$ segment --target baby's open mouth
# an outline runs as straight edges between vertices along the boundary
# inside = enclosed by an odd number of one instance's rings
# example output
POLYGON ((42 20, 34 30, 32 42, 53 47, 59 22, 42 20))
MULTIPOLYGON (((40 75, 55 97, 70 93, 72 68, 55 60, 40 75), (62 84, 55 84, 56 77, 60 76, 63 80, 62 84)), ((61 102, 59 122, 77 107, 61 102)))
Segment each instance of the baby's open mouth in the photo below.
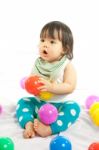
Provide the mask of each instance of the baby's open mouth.
POLYGON ((48 54, 46 50, 43 51, 44 54, 48 54))

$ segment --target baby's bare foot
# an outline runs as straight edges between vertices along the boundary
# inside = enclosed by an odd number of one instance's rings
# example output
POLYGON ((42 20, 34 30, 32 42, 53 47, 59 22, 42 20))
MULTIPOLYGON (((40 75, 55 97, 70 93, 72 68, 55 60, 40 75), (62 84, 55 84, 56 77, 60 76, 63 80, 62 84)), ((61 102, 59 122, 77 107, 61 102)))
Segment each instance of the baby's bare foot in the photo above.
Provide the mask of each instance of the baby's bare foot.
POLYGON ((49 125, 46 125, 39 121, 40 120, 35 119, 34 122, 34 129, 36 133, 42 137, 46 137, 52 134, 52 133, 51 129, 49 125))
POLYGON ((34 130, 33 123, 32 122, 28 122, 25 127, 24 133, 23 134, 24 138, 31 138, 35 136, 35 131, 34 130))

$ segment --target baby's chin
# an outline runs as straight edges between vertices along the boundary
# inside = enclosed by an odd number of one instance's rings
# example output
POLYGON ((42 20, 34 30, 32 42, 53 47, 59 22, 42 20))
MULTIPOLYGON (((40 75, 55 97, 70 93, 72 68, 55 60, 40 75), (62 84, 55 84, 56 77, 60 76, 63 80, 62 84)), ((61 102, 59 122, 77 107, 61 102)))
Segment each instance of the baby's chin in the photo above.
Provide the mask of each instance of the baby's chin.
POLYGON ((58 59, 54 59, 48 57, 50 56, 45 55, 47 56, 41 55, 40 58, 45 61, 51 63, 58 61, 58 59))

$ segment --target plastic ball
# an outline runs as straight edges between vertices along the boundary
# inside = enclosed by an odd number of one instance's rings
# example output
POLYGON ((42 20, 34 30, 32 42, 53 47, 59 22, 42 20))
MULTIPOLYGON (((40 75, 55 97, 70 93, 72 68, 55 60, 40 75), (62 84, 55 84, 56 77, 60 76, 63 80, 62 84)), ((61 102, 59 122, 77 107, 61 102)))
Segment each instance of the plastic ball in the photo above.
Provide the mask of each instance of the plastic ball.
POLYGON ((47 125, 51 124, 51 123, 55 122, 58 116, 58 112, 56 107, 51 104, 44 104, 43 107, 42 105, 38 111, 38 115, 41 122, 47 125))
POLYGON ((42 85, 39 81, 38 83, 39 79, 39 77, 37 76, 30 76, 30 77, 26 79, 25 84, 25 88, 28 93, 29 91, 29 93, 34 95, 37 96, 39 95, 40 91, 38 88, 42 85))
POLYGON ((27 78, 28 77, 23 77, 20 82, 20 85, 23 90, 25 87, 25 82, 27 78))
POLYGON ((2 112, 2 106, 0 104, 0 115, 2 112))
POLYGON ((89 114, 90 114, 92 120, 96 126, 99 126, 99 102, 97 102, 93 104, 89 110, 89 114))
POLYGON ((93 143, 89 146, 88 150, 99 150, 99 143, 93 143))
POLYGON ((93 103, 98 102, 99 102, 99 97, 94 95, 89 96, 86 100, 86 108, 89 109, 93 103))
POLYGON ((43 92, 40 92, 39 97, 40 99, 47 100, 51 99, 53 96, 53 94, 49 92, 45 91, 41 91, 43 92))
POLYGON ((99 126, 99 109, 97 110, 96 110, 92 117, 92 119, 95 125, 98 126, 99 126))
POLYGON ((99 110, 99 102, 96 102, 90 107, 89 112, 91 114, 93 114, 98 108, 99 110))
POLYGON ((0 137, 0 150, 14 150, 14 143, 13 142, 10 138, 6 137, 0 137))
POLYGON ((62 136, 59 136, 55 137, 55 138, 51 140, 50 145, 50 150, 72 150, 72 146, 70 141, 66 138, 62 136))

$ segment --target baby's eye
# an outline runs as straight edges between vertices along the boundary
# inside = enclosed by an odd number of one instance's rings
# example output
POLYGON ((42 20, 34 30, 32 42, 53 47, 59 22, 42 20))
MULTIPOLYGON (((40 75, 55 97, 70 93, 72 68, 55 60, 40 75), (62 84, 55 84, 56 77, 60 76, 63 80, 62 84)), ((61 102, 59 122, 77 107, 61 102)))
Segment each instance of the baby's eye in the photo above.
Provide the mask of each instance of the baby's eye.
POLYGON ((44 39, 41 39, 41 42, 44 42, 44 39))
POLYGON ((52 40, 51 39, 50 43, 53 44, 56 42, 52 40))

